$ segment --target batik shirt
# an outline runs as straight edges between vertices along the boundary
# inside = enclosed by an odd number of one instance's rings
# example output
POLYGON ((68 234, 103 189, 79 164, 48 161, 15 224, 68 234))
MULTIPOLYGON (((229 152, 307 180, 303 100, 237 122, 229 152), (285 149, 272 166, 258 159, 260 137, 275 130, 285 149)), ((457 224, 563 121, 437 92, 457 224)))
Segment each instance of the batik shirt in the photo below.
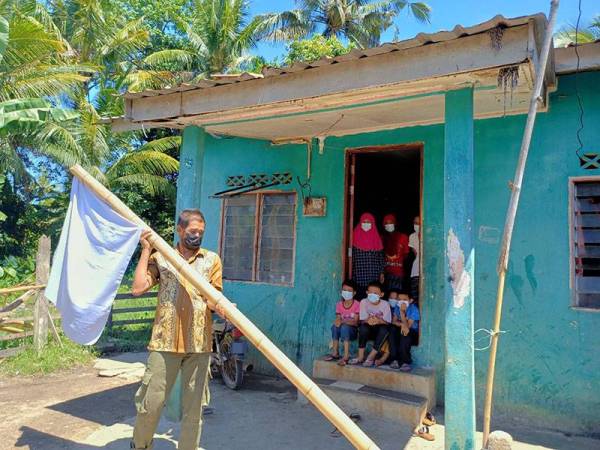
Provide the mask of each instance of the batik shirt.
MULTIPOLYGON (((160 253, 156 252, 151 255, 148 266, 148 274, 152 286, 159 284, 158 300, 152 334, 148 349, 152 351, 160 351, 182 353, 199 353, 212 351, 212 313, 198 291, 186 281, 160 253)), ((190 265, 217 289, 222 291, 222 264, 220 258, 216 253, 200 248, 188 261, 190 265)))

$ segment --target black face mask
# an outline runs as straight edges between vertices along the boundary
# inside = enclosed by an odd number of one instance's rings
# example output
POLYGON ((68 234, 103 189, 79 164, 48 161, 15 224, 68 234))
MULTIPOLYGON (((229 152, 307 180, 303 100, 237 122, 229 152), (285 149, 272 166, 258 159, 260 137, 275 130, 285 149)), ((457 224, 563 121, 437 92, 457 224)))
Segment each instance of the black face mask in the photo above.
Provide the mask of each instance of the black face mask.
POLYGON ((185 233, 185 235, 183 241, 184 246, 188 249, 193 250, 197 250, 200 246, 202 241, 203 235, 204 234, 199 234, 185 233))

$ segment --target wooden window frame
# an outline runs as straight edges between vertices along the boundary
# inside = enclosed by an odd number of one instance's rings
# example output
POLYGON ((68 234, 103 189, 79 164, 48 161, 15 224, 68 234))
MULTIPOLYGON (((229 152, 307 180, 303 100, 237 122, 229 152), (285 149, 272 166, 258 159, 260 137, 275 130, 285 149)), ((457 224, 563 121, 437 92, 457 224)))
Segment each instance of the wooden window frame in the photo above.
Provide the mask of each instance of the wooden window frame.
POLYGON ((571 291, 571 296, 570 309, 600 313, 600 308, 587 307, 579 306, 579 302, 576 279, 575 250, 575 208, 575 185, 579 183, 592 182, 596 182, 600 184, 600 176, 580 176, 576 177, 569 177, 568 182, 568 205, 569 247, 569 287, 571 291))
MULTIPOLYGON (((257 191, 245 194, 241 194, 241 196, 256 196, 255 227, 253 249, 253 257, 252 280, 243 280, 223 277, 224 280, 233 282, 242 283, 263 284, 290 287, 294 287, 295 279, 296 245, 297 241, 297 222, 298 218, 297 209, 298 205, 297 200, 297 193, 294 191, 278 190, 270 190, 266 191, 257 191), (261 223, 263 199, 267 195, 293 195, 293 212, 294 210, 292 229, 292 260, 291 279, 289 283, 276 283, 258 280, 258 276, 260 259, 260 245, 262 234, 262 228, 261 223)), ((221 221, 220 228, 219 249, 222 260, 224 256, 225 233, 226 207, 227 198, 223 198, 221 204, 221 221)))

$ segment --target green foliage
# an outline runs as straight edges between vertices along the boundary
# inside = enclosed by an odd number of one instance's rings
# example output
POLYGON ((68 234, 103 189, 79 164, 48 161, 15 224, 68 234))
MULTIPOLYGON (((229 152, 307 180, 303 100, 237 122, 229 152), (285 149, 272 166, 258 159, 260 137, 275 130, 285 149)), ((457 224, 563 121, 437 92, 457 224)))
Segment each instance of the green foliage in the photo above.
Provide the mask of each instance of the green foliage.
POLYGON ((311 62, 323 57, 335 57, 347 53, 356 46, 351 43, 345 46, 336 36, 326 37, 318 34, 309 39, 296 40, 291 43, 288 48, 288 53, 285 59, 285 64, 291 64, 298 61, 311 62))
POLYGON ((554 35, 555 45, 558 47, 565 47, 576 42, 579 44, 591 43, 600 39, 600 15, 597 15, 590 23, 587 27, 581 27, 578 31, 575 25, 571 24, 561 29, 554 35))
POLYGON ((431 11, 429 6, 422 2, 412 2, 404 0, 386 0, 382 1, 356 0, 307 0, 300 2, 301 8, 274 14, 269 14, 264 17, 263 33, 266 38, 275 41, 284 41, 301 39, 318 32, 327 37, 335 36, 353 43, 359 47, 371 47, 379 44, 381 34, 393 25, 396 18, 400 12, 406 10, 418 21, 424 23, 429 21, 431 11))
POLYGON ((0 374, 6 376, 35 376, 44 375, 63 370, 72 370, 78 367, 89 365, 94 361, 97 355, 93 347, 85 347, 74 343, 62 335, 63 348, 50 336, 48 344, 38 356, 32 346, 30 337, 26 340, 28 348, 20 353, 3 361, 0 365, 0 374))

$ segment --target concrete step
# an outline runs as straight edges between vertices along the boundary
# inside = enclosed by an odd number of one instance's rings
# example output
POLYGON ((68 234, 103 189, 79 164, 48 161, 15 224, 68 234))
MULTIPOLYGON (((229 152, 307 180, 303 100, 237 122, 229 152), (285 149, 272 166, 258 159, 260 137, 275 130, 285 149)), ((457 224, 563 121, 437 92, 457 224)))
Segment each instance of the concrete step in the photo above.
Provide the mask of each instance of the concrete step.
POLYGON ((427 407, 429 411, 434 411, 436 404, 435 373, 433 369, 415 368, 409 372, 404 372, 392 369, 387 366, 376 368, 367 368, 360 366, 340 366, 334 361, 315 360, 313 367, 313 377, 319 379, 325 379, 348 382, 401 393, 423 398, 427 401, 427 407))
POLYGON ((326 379, 315 379, 315 381, 334 402, 348 414, 358 412, 364 416, 384 418, 415 427, 420 423, 427 411, 427 400, 421 397, 351 382, 326 379))

